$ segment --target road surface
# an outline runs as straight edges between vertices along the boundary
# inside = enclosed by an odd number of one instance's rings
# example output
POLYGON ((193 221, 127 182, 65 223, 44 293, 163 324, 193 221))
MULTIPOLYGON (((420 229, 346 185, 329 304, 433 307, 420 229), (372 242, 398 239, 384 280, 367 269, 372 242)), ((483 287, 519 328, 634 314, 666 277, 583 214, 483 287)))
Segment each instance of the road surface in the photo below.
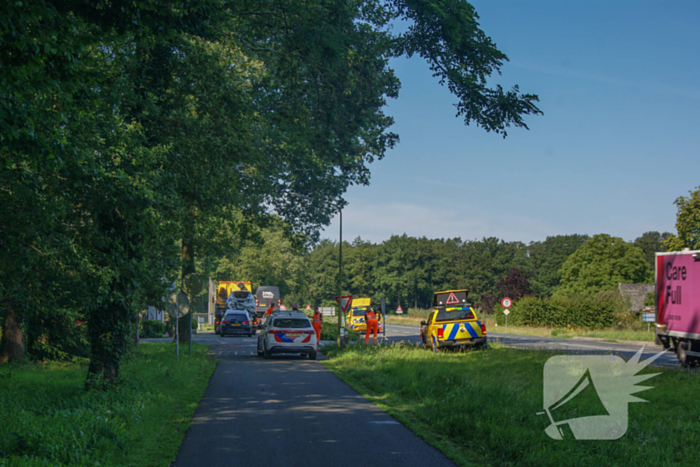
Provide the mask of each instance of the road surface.
POLYGON ((254 337, 220 337, 210 333, 193 335, 193 340, 209 344, 219 361, 206 391, 195 413, 192 426, 187 432, 174 465, 178 467, 211 466, 328 466, 454 466, 449 459, 367 400, 318 362, 295 356, 280 356, 265 360, 257 356, 254 337))

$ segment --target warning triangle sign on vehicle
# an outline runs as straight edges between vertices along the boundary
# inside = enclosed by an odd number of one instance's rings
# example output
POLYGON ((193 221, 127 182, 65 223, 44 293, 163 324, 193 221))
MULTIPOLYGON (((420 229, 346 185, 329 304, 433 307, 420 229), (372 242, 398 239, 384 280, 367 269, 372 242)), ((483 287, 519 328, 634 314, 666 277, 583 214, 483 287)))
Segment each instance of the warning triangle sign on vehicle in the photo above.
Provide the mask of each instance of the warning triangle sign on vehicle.
POLYGON ((308 310, 311 310, 310 304, 307 304, 306 308, 304 309, 308 310))
POLYGON ((453 294, 455 293, 451 293, 446 301, 446 303, 447 305, 452 304, 458 304, 459 302, 459 301, 455 295, 453 294))
POLYGON ((334 297, 337 303, 338 302, 339 303, 343 312, 346 312, 349 307, 352 300, 352 295, 347 295, 349 296, 342 296, 342 301, 336 296, 334 297))

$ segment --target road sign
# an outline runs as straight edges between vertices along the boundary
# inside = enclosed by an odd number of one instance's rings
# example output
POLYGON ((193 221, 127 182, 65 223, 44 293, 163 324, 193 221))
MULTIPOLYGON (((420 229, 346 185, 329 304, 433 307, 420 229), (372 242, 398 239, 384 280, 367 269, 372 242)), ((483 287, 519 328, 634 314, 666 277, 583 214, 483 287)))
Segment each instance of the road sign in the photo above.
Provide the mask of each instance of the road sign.
POLYGON ((341 300, 340 302, 338 296, 334 297, 336 301, 340 304, 342 311, 345 313, 349 307, 352 301, 352 296, 350 295, 346 295, 348 296, 342 296, 342 303, 341 300))
POLYGON ((501 304, 503 307, 507 309, 511 307, 512 305, 513 304, 511 299, 506 297, 502 299, 501 304))
POLYGON ((656 313, 642 313, 643 322, 655 322, 656 320, 656 313))
POLYGON ((508 315, 510 313, 509 309, 505 309, 503 312, 504 315, 508 315))
POLYGON ((286 306, 282 304, 282 306, 281 304, 279 308, 281 311, 285 311, 287 310, 286 306))
POLYGON ((309 311, 313 309, 311 308, 310 304, 306 304, 308 305, 306 306, 305 310, 309 310, 309 311))
POLYGON ((454 293, 450 293, 446 301, 446 305, 453 304, 458 304, 459 302, 459 301, 455 295, 454 293))
POLYGON ((403 314, 403 310, 401 306, 402 305, 399 305, 396 311, 397 314, 403 314))
POLYGON ((189 299, 185 294, 181 293, 172 293, 168 298, 168 302, 166 306, 166 310, 169 315, 173 318, 180 318, 184 316, 189 312, 190 306, 189 299))

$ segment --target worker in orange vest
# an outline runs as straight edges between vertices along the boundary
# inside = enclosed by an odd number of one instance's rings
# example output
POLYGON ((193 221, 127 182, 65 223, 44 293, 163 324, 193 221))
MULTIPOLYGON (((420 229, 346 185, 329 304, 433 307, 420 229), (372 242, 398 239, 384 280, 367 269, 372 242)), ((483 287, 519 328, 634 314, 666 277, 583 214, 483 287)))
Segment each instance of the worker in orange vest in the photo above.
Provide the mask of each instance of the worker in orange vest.
POLYGON ((317 342, 320 342, 321 333, 323 318, 322 319, 322 314, 318 309, 318 307, 314 307, 314 313, 313 318, 312 325, 316 332, 317 342))
POLYGON ((373 344, 377 344, 378 321, 375 312, 369 306, 365 314, 366 330, 365 345, 368 345, 370 333, 373 331, 373 344))

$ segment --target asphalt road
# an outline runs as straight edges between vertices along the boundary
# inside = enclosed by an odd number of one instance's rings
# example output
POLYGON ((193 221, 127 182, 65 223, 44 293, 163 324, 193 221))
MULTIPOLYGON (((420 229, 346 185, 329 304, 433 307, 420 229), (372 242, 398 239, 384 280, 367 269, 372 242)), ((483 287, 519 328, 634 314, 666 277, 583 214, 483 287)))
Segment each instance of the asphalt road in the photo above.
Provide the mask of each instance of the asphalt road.
POLYGON ((220 337, 210 333, 195 335, 193 340, 209 344, 219 361, 205 393, 194 415, 193 424, 187 432, 174 465, 178 467, 239 465, 244 466, 369 466, 455 466, 450 460, 381 410, 369 402, 318 362, 295 356, 281 355, 266 361, 256 355, 256 337, 220 337))

